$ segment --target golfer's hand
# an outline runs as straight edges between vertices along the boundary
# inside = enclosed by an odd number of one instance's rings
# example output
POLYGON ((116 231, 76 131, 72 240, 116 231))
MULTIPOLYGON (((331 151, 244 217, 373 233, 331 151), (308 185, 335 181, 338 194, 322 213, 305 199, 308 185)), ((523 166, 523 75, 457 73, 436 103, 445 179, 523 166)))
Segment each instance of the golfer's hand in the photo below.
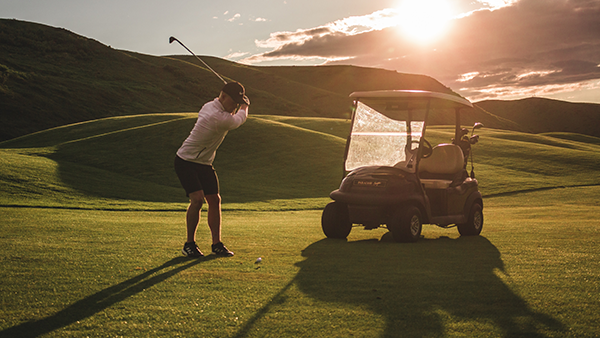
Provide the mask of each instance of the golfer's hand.
POLYGON ((241 104, 240 106, 240 110, 244 110, 248 111, 248 107, 250 107, 246 104, 241 104))

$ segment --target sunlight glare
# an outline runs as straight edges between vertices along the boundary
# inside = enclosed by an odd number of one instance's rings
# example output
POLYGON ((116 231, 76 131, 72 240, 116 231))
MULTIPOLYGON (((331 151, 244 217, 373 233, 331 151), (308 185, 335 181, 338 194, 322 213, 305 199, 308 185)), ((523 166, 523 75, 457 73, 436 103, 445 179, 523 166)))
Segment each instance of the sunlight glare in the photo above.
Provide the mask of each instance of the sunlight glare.
POLYGON ((422 43, 430 42, 439 37, 444 33, 452 16, 452 11, 450 5, 447 0, 403 0, 399 7, 399 26, 403 34, 412 40, 422 43))

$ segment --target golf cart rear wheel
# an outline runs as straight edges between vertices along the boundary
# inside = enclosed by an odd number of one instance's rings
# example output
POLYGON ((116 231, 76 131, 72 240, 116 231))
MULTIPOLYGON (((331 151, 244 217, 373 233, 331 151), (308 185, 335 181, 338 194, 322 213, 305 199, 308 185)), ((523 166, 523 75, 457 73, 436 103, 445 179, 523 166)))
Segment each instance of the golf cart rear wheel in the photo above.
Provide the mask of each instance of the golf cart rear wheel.
POLYGON ((396 242, 416 242, 420 237, 422 229, 422 220, 420 210, 413 206, 409 206, 400 210, 400 211, 393 216, 393 218, 388 227, 391 232, 393 237, 396 242))
POLYGON ((346 239, 352 228, 352 224, 349 219, 349 214, 347 205, 339 202, 330 202, 325 208, 322 215, 322 228, 325 235, 329 238, 346 239))
POLYGON ((461 236, 476 236, 480 234, 482 230, 483 224, 484 218, 483 220, 482 206, 478 203, 474 203, 471 208, 468 218, 467 223, 457 225, 459 232, 461 236))

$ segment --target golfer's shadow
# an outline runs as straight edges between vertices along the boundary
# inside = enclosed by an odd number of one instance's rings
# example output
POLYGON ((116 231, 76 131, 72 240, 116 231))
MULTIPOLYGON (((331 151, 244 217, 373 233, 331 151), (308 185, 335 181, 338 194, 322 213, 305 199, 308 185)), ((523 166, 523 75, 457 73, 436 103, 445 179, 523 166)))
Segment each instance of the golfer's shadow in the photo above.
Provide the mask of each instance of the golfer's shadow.
POLYGON ((384 337, 403 336, 417 337, 422 336, 445 336, 448 332, 444 326, 449 317, 452 321, 473 322, 477 325, 493 326, 495 331, 506 337, 516 336, 543 337, 545 332, 561 332, 565 329, 560 322, 548 315, 532 310, 525 300, 511 290, 498 275, 507 276, 498 249, 484 237, 462 237, 457 239, 443 238, 431 240, 423 239, 413 244, 401 244, 378 240, 350 242, 326 239, 313 243, 303 251, 304 261, 296 264, 301 268, 295 279, 295 283, 302 292, 319 300, 332 303, 345 303, 362 307, 367 306, 376 314, 383 316, 386 322, 384 337))
POLYGON ((82 299, 51 316, 39 320, 31 321, 0 331, 0 337, 36 337, 67 326, 71 324, 89 317, 109 307, 141 292, 177 274, 198 264, 214 258, 217 256, 212 255, 197 259, 191 259, 184 257, 179 257, 171 259, 160 266, 145 272, 137 276, 82 299))

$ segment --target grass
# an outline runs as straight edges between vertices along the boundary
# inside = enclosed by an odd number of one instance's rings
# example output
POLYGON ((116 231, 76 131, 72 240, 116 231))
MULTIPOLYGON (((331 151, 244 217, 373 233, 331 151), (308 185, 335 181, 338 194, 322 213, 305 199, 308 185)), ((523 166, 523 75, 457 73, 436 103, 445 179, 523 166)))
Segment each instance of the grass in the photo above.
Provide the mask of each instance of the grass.
MULTIPOLYGON (((225 212, 224 217, 226 242, 237 253, 233 258, 188 260, 181 257, 178 251, 182 241, 183 212, 125 212, 3 208, 1 289, 3 297, 0 336, 34 337, 45 334, 54 337, 83 336, 190 336, 265 337, 298 336, 369 337, 408 336, 476 336, 593 337, 598 331, 600 266, 597 245, 600 234, 594 224, 600 213, 600 206, 595 197, 600 191, 597 186, 526 193, 486 200, 486 224, 482 237, 460 238, 456 230, 425 226, 423 239, 415 244, 401 245, 392 242, 384 229, 369 231, 355 228, 347 241, 325 240, 319 226, 320 211, 254 212, 225 212), (263 257, 262 263, 254 264, 256 257, 263 257)), ((208 228, 202 223, 198 238, 208 239, 208 228)), ((201 241, 201 249, 207 251, 207 241, 201 241)))
MULTIPOLYGON (((321 208, 329 201, 327 194, 339 185, 347 120, 254 116, 241 128, 230 133, 221 147, 215 163, 222 182, 224 201, 224 240, 236 254, 233 258, 188 260, 181 257, 186 201, 170 167, 174 152, 192 127, 196 114, 153 114, 103 119, 61 127, 0 143, 0 295, 0 337, 173 336, 280 337, 284 336, 383 337, 404 336, 451 337, 594 337, 598 331, 600 271, 597 245, 600 235, 596 224, 600 213, 597 139, 574 134, 535 135, 486 129, 479 131, 482 137, 474 152, 475 168, 484 196, 485 227, 481 237, 459 237, 457 230, 425 226, 422 239, 414 244, 394 244, 385 228, 370 231, 354 228, 347 241, 326 240, 320 228, 321 208)), ((448 127, 433 127, 428 138, 433 144, 448 141, 453 134, 448 127)), ((200 248, 208 253, 208 230, 204 218, 198 232, 200 248)))

